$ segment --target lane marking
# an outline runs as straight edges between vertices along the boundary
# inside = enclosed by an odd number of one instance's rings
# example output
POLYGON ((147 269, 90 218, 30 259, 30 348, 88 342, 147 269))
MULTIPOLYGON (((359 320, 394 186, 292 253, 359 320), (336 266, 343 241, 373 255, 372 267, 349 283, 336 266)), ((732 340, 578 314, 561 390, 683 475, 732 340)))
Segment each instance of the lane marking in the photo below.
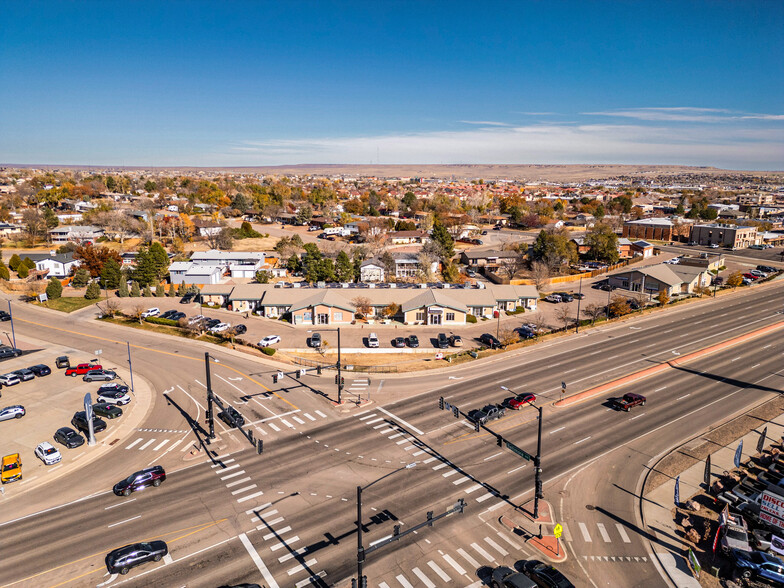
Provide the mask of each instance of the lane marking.
POLYGON ((404 420, 397 417, 395 415, 383 408, 379 407, 378 410, 382 412, 392 418, 397 422, 414 431, 419 435, 424 435, 424 432, 404 420))
POLYGON ((137 439, 127 446, 126 445, 125 449, 132 449, 134 446, 143 441, 143 438, 139 438, 137 439))
POLYGON ((262 495, 264 494, 263 491, 259 491, 259 492, 251 494, 247 496, 237 499, 237 502, 240 503, 247 501, 262 495))
POLYGON ((575 444, 579 444, 584 442, 585 441, 589 440, 592 437, 590 436, 573 443, 575 444))
POLYGON ((112 524, 108 525, 107 528, 111 528, 131 521, 141 518, 141 514, 136 516, 128 519, 112 524))
POLYGON ((255 484, 248 486, 231 492, 231 495, 235 495, 241 493, 251 490, 257 487, 257 486, 258 485, 255 484))
POLYGON ((105 510, 107 510, 115 508, 119 506, 123 506, 125 504, 132 502, 136 500, 136 497, 132 499, 126 500, 118 504, 113 505, 108 507, 105 507, 105 510))
POLYGON ((631 541, 623 525, 619 523, 616 523, 616 527, 621 538, 624 543, 631 543, 631 541))
POLYGON ((454 568, 457 573, 462 575, 466 575, 466 571, 448 554, 443 554, 442 557, 448 564, 454 568))
POLYGON ((270 572, 262 560, 245 533, 238 535, 241 542, 248 552, 252 560, 262 575, 265 581, 269 586, 269 588, 279 588, 279 586, 270 572))
POLYGON ((509 553, 498 544, 489 537, 485 537, 484 540, 487 543, 497 551, 504 557, 508 555, 509 553))
POLYGON ((560 431, 566 428, 567 427, 563 426, 562 427, 555 429, 551 431, 549 431, 549 434, 552 434, 560 431))
POLYGON ((582 522, 578 522, 578 527, 579 527, 585 542, 592 542, 592 539, 589 533, 586 525, 582 522))
POLYGON ((480 563, 471 556, 464 550, 462 548, 458 548, 456 551, 469 563, 471 567, 477 569, 480 567, 480 563))
POLYGON ((680 400, 687 397, 691 395, 691 393, 688 393, 682 396, 677 398, 676 400, 680 400))
POLYGON ((230 488, 249 481, 251 480, 251 477, 246 477, 239 480, 226 484, 226 488, 230 488))
POLYGON ((447 582, 451 580, 451 579, 433 560, 429 561, 427 565, 443 580, 441 581, 447 582))
POLYGON ((640 417, 645 415, 645 413, 641 413, 637 415, 634 415, 636 416, 630 418, 629 420, 634 420, 640 417))
POLYGON ((434 584, 417 566, 411 570, 419 579, 425 586, 427 588, 436 588, 436 584, 434 584))
POLYGON ((611 539, 603 523, 596 523, 597 527, 601 536, 605 543, 610 543, 611 539))

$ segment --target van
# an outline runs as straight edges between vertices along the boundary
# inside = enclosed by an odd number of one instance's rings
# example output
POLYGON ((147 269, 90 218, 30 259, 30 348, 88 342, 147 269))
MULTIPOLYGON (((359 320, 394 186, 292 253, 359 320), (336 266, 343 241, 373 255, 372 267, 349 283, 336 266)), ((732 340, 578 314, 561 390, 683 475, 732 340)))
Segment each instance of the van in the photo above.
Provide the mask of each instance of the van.
POLYGON ((370 333, 368 337, 368 347, 373 348, 378 348, 379 346, 379 340, 376 334, 374 333, 370 333))

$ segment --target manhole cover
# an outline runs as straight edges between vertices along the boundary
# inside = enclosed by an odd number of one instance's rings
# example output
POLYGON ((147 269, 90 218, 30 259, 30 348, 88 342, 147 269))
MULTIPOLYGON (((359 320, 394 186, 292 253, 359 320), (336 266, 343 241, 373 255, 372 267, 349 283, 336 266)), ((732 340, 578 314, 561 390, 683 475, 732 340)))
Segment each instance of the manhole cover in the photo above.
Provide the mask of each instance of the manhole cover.
POLYGON ((591 505, 586 505, 586 509, 589 510, 595 510, 595 506, 591 505))

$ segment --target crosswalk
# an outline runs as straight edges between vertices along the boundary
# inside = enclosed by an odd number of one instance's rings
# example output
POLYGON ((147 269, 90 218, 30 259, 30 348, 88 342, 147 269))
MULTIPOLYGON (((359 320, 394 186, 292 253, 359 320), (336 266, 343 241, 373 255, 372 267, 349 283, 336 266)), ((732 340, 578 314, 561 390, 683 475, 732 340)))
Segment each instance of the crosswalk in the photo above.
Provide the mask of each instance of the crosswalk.
POLYGON ((589 524, 582 522, 562 522, 563 534, 563 539, 568 542, 582 541, 584 543, 593 543, 596 538, 596 543, 603 544, 617 542, 628 544, 632 542, 629 536, 627 527, 620 523, 612 523, 593 522, 589 524), (579 532, 576 539, 572 532, 572 527, 576 525, 579 532))

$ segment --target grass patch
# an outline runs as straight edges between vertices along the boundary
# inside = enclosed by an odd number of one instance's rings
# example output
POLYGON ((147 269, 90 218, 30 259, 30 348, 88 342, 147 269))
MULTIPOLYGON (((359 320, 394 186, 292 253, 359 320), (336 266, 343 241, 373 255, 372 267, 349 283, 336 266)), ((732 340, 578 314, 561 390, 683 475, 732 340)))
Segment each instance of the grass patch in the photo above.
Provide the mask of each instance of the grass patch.
POLYGON ((62 297, 54 299, 50 299, 43 303, 36 303, 41 306, 68 313, 96 304, 100 300, 89 300, 82 297, 62 297))

